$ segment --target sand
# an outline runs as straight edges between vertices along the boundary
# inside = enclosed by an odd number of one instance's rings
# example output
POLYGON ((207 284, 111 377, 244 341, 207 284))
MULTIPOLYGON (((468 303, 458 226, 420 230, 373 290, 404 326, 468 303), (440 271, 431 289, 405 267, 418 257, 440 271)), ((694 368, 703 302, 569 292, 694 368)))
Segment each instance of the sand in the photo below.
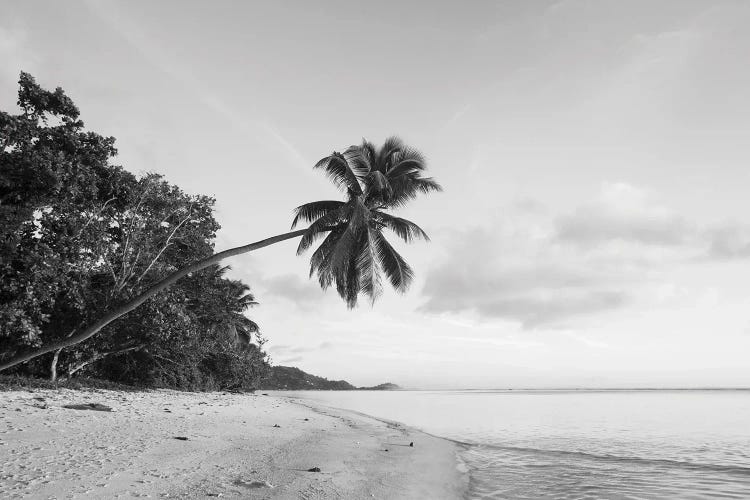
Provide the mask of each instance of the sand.
POLYGON ((375 499, 461 499, 466 489, 467 479, 457 466, 458 445, 408 428, 361 415, 276 396, 176 392, 165 390, 138 392, 63 389, 0 392, 0 493, 1 498, 151 498, 375 499), (70 409, 63 405, 97 403, 112 407, 112 412, 70 409), (316 466, 321 472, 307 472, 316 466))

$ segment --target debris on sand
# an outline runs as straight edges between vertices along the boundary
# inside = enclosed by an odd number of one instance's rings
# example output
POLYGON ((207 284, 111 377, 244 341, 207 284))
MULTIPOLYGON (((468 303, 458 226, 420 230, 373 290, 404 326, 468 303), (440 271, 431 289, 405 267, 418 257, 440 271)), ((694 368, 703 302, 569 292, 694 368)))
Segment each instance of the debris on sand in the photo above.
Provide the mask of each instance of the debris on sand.
POLYGON ((277 424, 274 424, 273 427, 276 428, 280 428, 281 426, 277 424))
POLYGON ((234 482, 235 486, 236 485, 251 489, 264 488, 274 488, 274 486, 266 481, 247 481, 239 479, 234 482))
POLYGON ((409 447, 414 447, 414 443, 412 442, 410 442, 409 447))
POLYGON ((86 403, 84 404, 77 404, 63 405, 63 408, 79 410, 83 410, 102 411, 111 412, 112 408, 102 404, 98 403, 86 403))
POLYGON ((185 441, 189 440, 189 438, 184 436, 175 436, 174 439, 185 441))
POLYGON ((317 472, 317 473, 321 472, 321 469, 318 467, 314 467, 307 470, 309 472, 317 472))

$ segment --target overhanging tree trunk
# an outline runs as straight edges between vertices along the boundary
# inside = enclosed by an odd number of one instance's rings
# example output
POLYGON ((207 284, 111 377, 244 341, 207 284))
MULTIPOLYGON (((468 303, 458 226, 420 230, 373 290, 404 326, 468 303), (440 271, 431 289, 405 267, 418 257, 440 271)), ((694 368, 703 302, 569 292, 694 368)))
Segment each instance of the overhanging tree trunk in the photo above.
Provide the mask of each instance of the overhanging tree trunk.
POLYGON ((61 340, 53 342, 34 351, 14 357, 0 365, 0 371, 7 369, 45 354, 77 344, 93 336, 108 324, 138 307, 150 298, 169 287, 183 277, 217 263, 226 258, 246 253, 283 241, 297 237, 305 233, 306 229, 302 229, 286 233, 246 245, 222 251, 174 272, 165 278, 150 287, 144 292, 122 305, 116 308, 88 327, 76 334, 61 340))
POLYGON ((96 354, 86 361, 83 362, 71 367, 68 371, 66 377, 68 379, 72 377, 75 373, 93 363, 105 358, 105 357, 119 355, 128 352, 141 349, 145 347, 144 343, 139 345, 131 346, 117 350, 109 351, 96 354))

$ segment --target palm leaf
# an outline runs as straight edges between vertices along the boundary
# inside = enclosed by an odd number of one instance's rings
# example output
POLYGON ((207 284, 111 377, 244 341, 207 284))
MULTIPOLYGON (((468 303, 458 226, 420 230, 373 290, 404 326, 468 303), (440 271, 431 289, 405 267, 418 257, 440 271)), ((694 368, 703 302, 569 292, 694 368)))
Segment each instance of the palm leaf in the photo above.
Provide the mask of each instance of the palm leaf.
POLYGON ((376 211, 375 214, 379 221, 394 232, 398 236, 406 242, 410 243, 415 239, 422 239, 426 241, 430 241, 429 236, 416 224, 406 219, 396 217, 381 211, 376 211))
POLYGON ((248 332, 256 333, 260 331, 259 325, 252 320, 243 315, 239 314, 234 320, 234 324, 238 327, 248 332))
POLYGON ((390 244, 382 235, 378 234, 376 241, 381 267, 394 289, 401 293, 406 292, 413 279, 414 275, 413 271, 403 258, 390 244))
POLYGON ((300 221, 311 223, 323 216, 333 211, 341 208, 345 203, 340 201, 330 200, 325 200, 321 201, 311 202, 297 207, 294 211, 295 216, 292 223, 291 228, 294 229, 300 221))
POLYGON ((377 231, 369 227, 367 230, 363 231, 359 243, 359 252, 356 265, 358 274, 360 277, 360 287, 362 292, 370 298, 372 305, 382 293, 381 271, 378 262, 379 258, 375 234, 377 231))
POLYGON ((347 204, 344 204, 336 210, 329 212, 318 219, 309 226, 303 235, 298 246, 297 253, 299 256, 312 245, 316 239, 322 237, 323 233, 329 231, 338 224, 341 220, 346 218, 347 204))
POLYGON ((368 175, 366 179, 368 190, 368 196, 373 197, 378 197, 387 196, 392 191, 388 180, 382 172, 375 170, 368 175))
POLYGON ((344 154, 334 152, 329 156, 318 161, 313 168, 316 169, 320 168, 324 170, 331 181, 339 188, 346 192, 350 191, 359 194, 363 191, 359 183, 358 177, 350 163, 353 155, 348 149, 344 154))
POLYGON ((403 141, 399 138, 395 136, 391 136, 386 139, 378 154, 378 170, 385 174, 392 166, 392 159, 393 155, 405 147, 403 141))
POLYGON ((433 191, 442 191, 442 187, 435 181, 431 178, 411 178, 411 176, 401 176, 391 181, 392 194, 383 200, 389 208, 399 208, 404 206, 416 198, 421 194, 427 194, 433 191))
POLYGON ((332 251, 347 227, 343 226, 332 230, 313 254, 311 258, 310 277, 317 271, 320 285, 325 291, 333 282, 333 275, 330 264, 332 251))

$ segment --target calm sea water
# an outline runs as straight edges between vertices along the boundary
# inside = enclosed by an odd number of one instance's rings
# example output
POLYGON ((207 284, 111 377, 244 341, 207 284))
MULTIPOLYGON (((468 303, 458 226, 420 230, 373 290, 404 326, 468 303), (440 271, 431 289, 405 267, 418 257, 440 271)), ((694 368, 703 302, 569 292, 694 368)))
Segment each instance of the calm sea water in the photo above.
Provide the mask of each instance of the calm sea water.
POLYGON ((631 499, 750 498, 750 391, 727 390, 723 391, 441 391, 351 392, 307 391, 282 394, 315 400, 332 407, 348 409, 409 425, 432 434, 470 444, 461 457, 470 470, 470 498, 545 499, 631 499))

